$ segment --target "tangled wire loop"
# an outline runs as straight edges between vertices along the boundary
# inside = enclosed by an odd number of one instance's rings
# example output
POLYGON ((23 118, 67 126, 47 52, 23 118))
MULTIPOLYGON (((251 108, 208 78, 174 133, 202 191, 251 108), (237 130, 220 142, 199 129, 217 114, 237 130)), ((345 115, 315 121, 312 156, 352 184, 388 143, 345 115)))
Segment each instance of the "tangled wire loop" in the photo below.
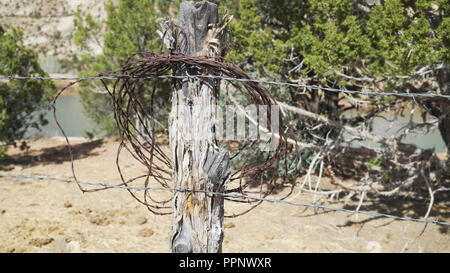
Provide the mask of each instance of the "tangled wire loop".
MULTIPOLYGON (((153 106, 157 82, 156 76, 170 75, 180 76, 181 71, 196 71, 195 79, 217 87, 220 82, 216 79, 201 78, 201 75, 212 75, 223 76, 231 78, 250 79, 240 68, 231 64, 223 58, 215 57, 188 56, 180 53, 165 54, 144 52, 135 54, 129 58, 121 70, 110 73, 102 73, 98 76, 115 76, 116 80, 101 80, 111 99, 115 118, 121 139, 116 157, 116 164, 122 181, 120 185, 127 186, 135 181, 143 179, 145 188, 149 185, 151 178, 165 188, 170 188, 172 172, 172 165, 170 157, 165 153, 163 148, 155 141, 155 114, 153 106), (124 147, 132 156, 146 168, 146 174, 127 179, 122 172, 119 161, 120 153, 124 147), (142 95, 150 93, 150 105, 143 105, 142 95), (133 117, 136 117, 143 126, 142 130, 137 130, 133 117)), ((257 149, 251 148, 264 141, 260 139, 247 141, 243 163, 233 174, 231 179, 240 182, 235 187, 225 192, 237 192, 244 195, 251 194, 250 185, 256 181, 260 184, 258 197, 265 197, 284 184, 289 167, 287 158, 288 154, 293 154, 292 146, 295 150, 293 164, 297 165, 299 161, 297 145, 288 144, 287 140, 288 135, 296 140, 294 133, 284 115, 280 112, 280 119, 277 135, 279 144, 274 152, 261 152, 257 149), (283 174, 279 172, 280 167, 284 169, 283 174), (288 145, 292 151, 288 153, 288 145)), ((270 92, 255 82, 243 82, 237 83, 228 81, 254 105, 266 105, 270 114, 271 107, 277 104, 270 92)), ((162 200, 157 200, 148 189, 143 192, 143 198, 137 197, 137 192, 127 189, 135 199, 146 206, 152 212, 159 215, 170 214, 171 207, 169 203, 172 198, 168 197, 162 200)), ((72 148, 63 129, 56 119, 55 108, 55 102, 64 90, 78 82, 71 83, 60 91, 56 96, 53 103, 53 113, 56 122, 66 139, 71 157, 73 177, 77 180, 74 168, 72 148)), ((252 203, 241 212, 227 217, 234 217, 244 214, 259 205, 263 201, 226 197, 227 200, 238 202, 252 203)), ((171 78, 170 82, 172 90, 180 90, 183 79, 171 78)), ((78 185, 83 192, 89 192, 101 190, 106 188, 85 189, 78 185)), ((289 196, 293 191, 294 182, 289 191, 283 199, 289 196)), ((297 174, 290 173, 291 177, 296 178, 297 174)))

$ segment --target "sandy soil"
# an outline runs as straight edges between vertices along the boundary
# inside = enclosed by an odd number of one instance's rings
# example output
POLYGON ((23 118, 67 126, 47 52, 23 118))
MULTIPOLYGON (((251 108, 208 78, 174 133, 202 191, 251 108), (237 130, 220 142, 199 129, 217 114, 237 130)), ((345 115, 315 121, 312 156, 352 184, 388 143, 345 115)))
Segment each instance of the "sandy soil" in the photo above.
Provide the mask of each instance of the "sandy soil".
MULTIPOLYGON (((82 194, 77 185, 47 181, 41 181, 0 178, 0 252, 168 252, 171 216, 154 216, 126 191, 117 189, 82 194)), ((421 223, 397 221, 383 218, 374 219, 367 216, 300 208, 292 206, 266 203, 246 215, 237 218, 225 219, 225 237, 223 245, 223 252, 450 252, 450 239, 448 228, 437 225, 429 225, 421 237, 417 237, 424 227, 421 223)), ((69 158, 63 140, 39 139, 30 142, 31 150, 26 153, 13 149, 8 152, 8 157, 0 161, 0 174, 41 175, 64 178, 72 178, 69 158)), ((117 144, 114 140, 74 140, 76 155, 75 167, 80 180, 108 183, 118 183, 119 179, 115 164, 117 144)), ((419 218, 425 214, 427 203, 398 200, 394 202, 382 201, 365 201, 361 209, 419 218)), ((430 216, 446 221, 450 220, 448 199, 436 203, 430 216)), ((140 174, 144 170, 125 153, 121 161, 127 174, 140 174)), ((356 208, 357 199, 346 203, 324 202, 329 206, 356 208)), ((240 211, 244 205, 227 202, 225 206, 226 213, 240 211)), ((312 195, 303 192, 294 201, 312 203, 312 195)))

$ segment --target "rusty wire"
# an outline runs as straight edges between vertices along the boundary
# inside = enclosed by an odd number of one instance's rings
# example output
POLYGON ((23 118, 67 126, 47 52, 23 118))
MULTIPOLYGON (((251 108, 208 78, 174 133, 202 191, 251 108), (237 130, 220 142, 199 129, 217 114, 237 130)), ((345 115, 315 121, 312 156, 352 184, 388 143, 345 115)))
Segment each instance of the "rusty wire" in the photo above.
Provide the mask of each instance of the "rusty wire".
MULTIPOLYGON (((131 56, 120 70, 110 73, 101 73, 98 77, 112 77, 116 78, 112 83, 105 79, 101 80, 112 101, 115 120, 119 131, 120 141, 116 157, 116 164, 122 181, 121 186, 127 186, 139 179, 144 179, 144 187, 148 187, 151 177, 163 187, 170 188, 172 171, 171 160, 155 140, 153 104, 157 79, 153 79, 153 84, 149 111, 142 104, 140 97, 145 90, 144 86, 150 84, 150 78, 165 75, 179 75, 180 67, 194 68, 197 72, 197 79, 205 84, 218 86, 219 81, 214 79, 201 78, 200 75, 213 75, 231 78, 251 79, 242 69, 223 58, 217 57, 189 56, 176 51, 163 53, 140 52, 131 56), (118 159, 124 147, 134 158, 146 168, 147 173, 130 179, 125 178, 118 159), (136 130, 132 118, 135 113, 139 113, 138 118, 144 128, 143 132, 136 130), (150 124, 146 125, 142 120, 148 120, 150 124), (141 141, 145 139, 150 141, 141 141)), ((239 181, 239 186, 225 192, 237 192, 243 195, 253 193, 248 190, 251 183, 257 181, 260 185, 259 197, 264 198, 284 185, 288 169, 287 156, 295 151, 295 167, 299 161, 298 146, 287 142, 287 136, 296 141, 295 135, 284 115, 280 112, 280 121, 278 130, 279 138, 279 144, 274 152, 262 152, 254 158, 264 158, 263 162, 249 159, 250 152, 254 154, 256 149, 247 149, 241 168, 234 173, 231 179, 239 181), (284 174, 280 175, 278 168, 281 164, 285 170, 284 174), (261 190, 264 183, 266 190, 261 190)), ((272 106, 277 104, 270 91, 256 82, 250 81, 242 81, 238 83, 232 81, 228 81, 251 103, 255 105, 265 105, 269 114, 272 106)), ((144 191, 143 198, 139 198, 133 191, 127 189, 133 197, 155 214, 162 215, 171 213, 170 199, 156 200, 148 189, 144 191)), ((66 139, 70 154, 72 171, 74 179, 78 181, 75 173, 73 151, 68 138, 57 119, 55 105, 58 98, 67 88, 79 82, 79 80, 69 84, 58 92, 53 101, 53 114, 57 125, 66 139)), ((228 217, 234 217, 244 214, 259 205, 262 201, 257 199, 239 198, 225 198, 232 201, 250 203, 250 208, 228 217)), ((181 79, 171 78, 171 85, 174 91, 181 88, 181 79)), ((84 189, 79 183, 78 185, 82 192, 89 192, 102 190, 107 188, 84 189)), ((249 148, 255 147, 263 140, 259 139, 248 144, 249 148)), ((281 200, 289 196, 292 192, 295 184, 292 183, 288 192, 281 200)), ((272 128, 269 118, 267 128, 272 128)), ((299 175, 294 173, 295 178, 299 175)))

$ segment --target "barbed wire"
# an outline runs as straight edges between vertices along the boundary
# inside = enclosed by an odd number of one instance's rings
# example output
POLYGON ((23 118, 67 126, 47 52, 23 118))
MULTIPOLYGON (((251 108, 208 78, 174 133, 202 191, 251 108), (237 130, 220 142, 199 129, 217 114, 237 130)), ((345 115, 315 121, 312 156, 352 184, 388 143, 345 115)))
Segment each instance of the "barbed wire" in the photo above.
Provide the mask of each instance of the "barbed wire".
POLYGON ((114 185, 103 183, 99 183, 60 178, 41 176, 9 175, 11 174, 0 174, 0 177, 6 178, 25 179, 31 179, 40 181, 44 180, 67 183, 74 183, 92 186, 102 187, 106 188, 123 189, 138 191, 155 190, 178 192, 182 192, 203 193, 213 195, 220 195, 225 197, 251 199, 258 201, 295 206, 298 207, 303 207, 348 213, 357 214, 361 214, 371 216, 375 218, 382 218, 380 217, 389 218, 395 220, 415 222, 430 224, 434 224, 446 226, 450 226, 450 222, 445 222, 437 220, 420 219, 414 218, 397 216, 388 214, 359 210, 352 210, 343 208, 331 207, 321 205, 301 203, 272 198, 273 199, 245 195, 237 193, 227 193, 199 190, 193 190, 185 188, 146 187, 139 187, 119 185, 114 185))
POLYGON ((425 93, 408 93, 364 91, 341 89, 312 85, 301 84, 285 82, 281 82, 266 80, 256 79, 234 78, 215 75, 161 75, 138 77, 129 75, 111 76, 97 76, 75 77, 52 77, 30 76, 10 76, 0 75, 0 79, 13 80, 57 80, 74 81, 97 80, 111 80, 127 78, 168 79, 204 78, 232 81, 241 82, 251 82, 270 85, 296 87, 305 89, 320 90, 331 92, 350 94, 356 94, 370 96, 391 96, 411 98, 413 99, 418 98, 425 98, 432 99, 436 98, 441 99, 446 99, 450 100, 450 95, 437 94, 430 90, 425 93))

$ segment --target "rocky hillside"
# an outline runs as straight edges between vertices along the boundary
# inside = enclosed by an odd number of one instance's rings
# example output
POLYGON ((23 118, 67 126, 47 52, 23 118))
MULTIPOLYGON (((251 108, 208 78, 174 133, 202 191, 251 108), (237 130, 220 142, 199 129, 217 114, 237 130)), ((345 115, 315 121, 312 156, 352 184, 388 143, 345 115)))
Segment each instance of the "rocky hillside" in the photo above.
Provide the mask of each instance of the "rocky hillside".
MULTIPOLYGON (((41 64, 45 70, 51 73, 58 73, 62 69, 57 60, 70 58, 77 49, 73 42, 74 26, 73 22, 75 11, 80 10, 83 15, 89 12, 95 20, 102 22, 106 19, 106 13, 104 7, 106 0, 4 0, 0 0, 0 24, 5 27, 13 26, 21 29, 24 33, 24 44, 34 49, 39 53, 41 64)), ((101 48, 97 48, 97 53, 101 52, 101 48)))

